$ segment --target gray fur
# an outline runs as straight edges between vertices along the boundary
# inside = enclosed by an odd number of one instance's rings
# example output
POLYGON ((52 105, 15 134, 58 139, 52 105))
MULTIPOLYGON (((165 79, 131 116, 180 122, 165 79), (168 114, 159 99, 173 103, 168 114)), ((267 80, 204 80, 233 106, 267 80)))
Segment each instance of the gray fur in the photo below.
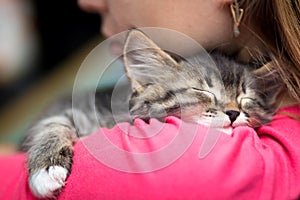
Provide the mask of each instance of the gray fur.
MULTIPOLYGON (((127 104, 120 98, 118 105, 129 105, 129 110, 124 109, 113 117, 111 110, 111 92, 96 92, 96 109, 101 127, 113 127, 116 117, 120 121, 130 121, 129 111, 132 117, 146 120, 153 116, 161 120, 165 117, 170 115, 179 117, 186 121, 199 123, 200 117, 212 118, 220 116, 225 116, 228 109, 234 109, 248 117, 248 126, 257 127, 270 122, 276 109, 275 104, 276 97, 282 87, 277 80, 278 73, 270 73, 266 80, 266 73, 257 73, 247 66, 236 63, 231 59, 218 53, 212 53, 209 58, 204 52, 194 56, 177 62, 169 55, 160 49, 149 38, 139 31, 132 29, 127 38, 124 49, 124 61, 126 72, 131 84, 131 91, 126 85, 121 91, 125 92, 121 96, 127 98, 127 104), (133 51, 133 46, 141 48, 133 51), (212 65, 213 61, 217 65, 212 65)), ((72 109, 71 100, 65 100, 52 108, 47 114, 30 129, 21 146, 22 150, 28 151, 28 161, 30 175, 40 169, 56 165, 63 166, 70 172, 73 152, 71 147, 78 137, 97 131, 97 122, 90 116, 94 109, 94 105, 88 104, 92 94, 82 94, 81 104, 72 109), (73 111, 80 117, 79 123, 74 124, 73 111)))

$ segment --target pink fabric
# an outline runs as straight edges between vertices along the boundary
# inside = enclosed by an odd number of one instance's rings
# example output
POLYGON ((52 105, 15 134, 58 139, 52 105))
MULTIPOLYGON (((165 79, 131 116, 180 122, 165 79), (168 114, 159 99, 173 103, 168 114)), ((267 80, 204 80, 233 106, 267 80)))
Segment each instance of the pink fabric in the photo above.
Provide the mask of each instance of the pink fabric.
MULTIPOLYGON (((185 123, 173 117, 168 117, 165 124, 152 119, 149 124, 137 120, 134 127, 124 123, 110 130, 102 129, 78 142, 75 146, 74 162, 71 174, 67 180, 67 184, 58 198, 64 199, 160 199, 296 199, 300 194, 300 122, 283 115, 276 115, 271 125, 262 127, 255 131, 248 127, 239 127, 234 130, 232 136, 210 132, 207 127, 185 123), (205 156, 200 153, 205 148, 204 144, 210 144, 211 148, 207 148, 205 156), (212 137, 208 134, 214 134, 213 143, 207 139, 212 137), (168 160, 165 164, 163 160, 168 160)), ((25 166, 26 153, 0 159, 0 199, 34 199, 28 187, 27 181, 28 175, 25 166)), ((281 110, 300 116, 300 106, 293 106, 281 110)))

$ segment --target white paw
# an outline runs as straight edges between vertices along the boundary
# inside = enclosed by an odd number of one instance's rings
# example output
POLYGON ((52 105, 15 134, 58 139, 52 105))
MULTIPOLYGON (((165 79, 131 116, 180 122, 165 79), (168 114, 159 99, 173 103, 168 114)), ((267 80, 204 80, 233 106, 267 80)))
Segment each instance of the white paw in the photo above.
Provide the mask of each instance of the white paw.
POLYGON ((55 192, 61 189, 65 184, 65 180, 67 176, 68 172, 68 170, 60 166, 50 166, 48 170, 48 171, 44 168, 31 175, 29 179, 29 185, 32 191, 35 195, 36 196, 42 198, 42 197, 46 197, 50 198, 55 196, 55 192))

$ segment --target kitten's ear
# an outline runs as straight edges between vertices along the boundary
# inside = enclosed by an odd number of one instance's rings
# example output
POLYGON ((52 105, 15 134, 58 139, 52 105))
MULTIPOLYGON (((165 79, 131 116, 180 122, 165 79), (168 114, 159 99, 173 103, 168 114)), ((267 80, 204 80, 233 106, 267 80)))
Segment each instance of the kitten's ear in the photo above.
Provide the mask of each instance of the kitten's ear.
POLYGON ((276 99, 277 97, 284 87, 284 84, 282 80, 279 72, 276 68, 274 63, 271 62, 267 64, 254 71, 254 74, 257 78, 257 83, 259 87, 265 96, 267 98, 270 105, 276 103, 276 99))
POLYGON ((164 74, 170 73, 174 73, 174 70, 178 67, 178 63, 168 54, 161 49, 148 37, 142 32, 136 29, 133 29, 129 31, 126 39, 123 51, 123 57, 126 73, 131 82, 132 88, 138 92, 142 92, 145 86, 153 83, 165 81, 164 74))

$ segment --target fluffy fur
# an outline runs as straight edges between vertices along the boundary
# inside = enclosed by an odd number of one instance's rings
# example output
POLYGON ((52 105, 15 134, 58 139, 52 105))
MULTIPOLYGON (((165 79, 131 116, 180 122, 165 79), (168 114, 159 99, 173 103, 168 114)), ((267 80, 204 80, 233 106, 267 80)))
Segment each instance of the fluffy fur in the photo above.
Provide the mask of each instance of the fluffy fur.
MULTIPOLYGON (((131 30, 127 37, 124 48, 124 62, 126 73, 131 85, 130 90, 125 86, 118 92, 124 92, 124 96, 128 96, 130 117, 126 109, 121 109, 113 114, 110 107, 111 97, 111 92, 97 92, 96 97, 96 106, 98 113, 98 120, 102 126, 109 127, 114 125, 116 121, 128 121, 132 118, 140 118, 147 120, 152 117, 162 120, 169 115, 176 116, 188 122, 209 124, 218 127, 224 127, 246 125, 254 128, 270 122, 276 109, 276 98, 282 87, 277 80, 279 74, 269 68, 261 68, 257 70, 251 70, 248 66, 239 64, 221 54, 213 53, 209 56, 203 52, 186 59, 175 59, 161 49, 143 33, 137 30, 131 30)), ((70 99, 58 104, 41 120, 32 127, 21 145, 21 149, 28 152, 28 165, 30 174, 29 181, 31 189, 37 197, 51 197, 64 186, 65 180, 71 169, 73 152, 72 147, 77 138, 86 134, 91 133, 97 129, 97 122, 90 116, 93 111, 94 106, 89 104, 89 98, 94 94, 82 94, 81 104, 72 109, 70 99), (74 112, 79 118, 75 125, 73 117, 74 112)), ((115 105, 125 105, 124 100, 119 98, 120 103, 115 105)))

